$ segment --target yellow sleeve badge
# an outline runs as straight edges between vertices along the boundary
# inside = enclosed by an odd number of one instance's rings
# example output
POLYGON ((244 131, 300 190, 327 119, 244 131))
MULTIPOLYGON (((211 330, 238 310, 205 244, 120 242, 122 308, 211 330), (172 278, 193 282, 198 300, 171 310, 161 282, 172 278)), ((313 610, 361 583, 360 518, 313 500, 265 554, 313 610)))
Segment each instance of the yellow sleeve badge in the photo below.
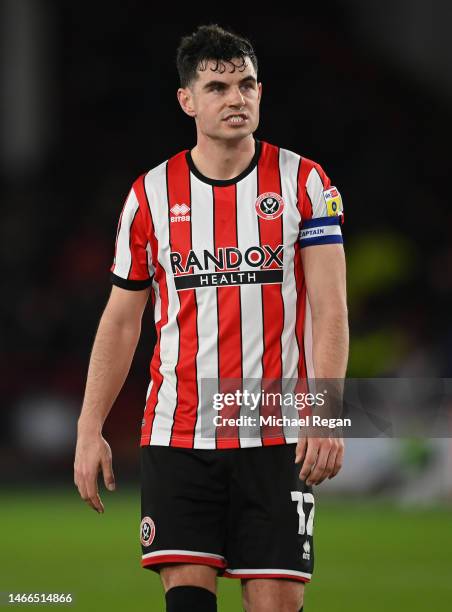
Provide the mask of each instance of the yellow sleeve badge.
POLYGON ((330 189, 323 191, 323 195, 325 200, 327 211, 327 216, 338 216, 343 214, 343 208, 342 199, 340 194, 336 187, 332 186, 330 189))

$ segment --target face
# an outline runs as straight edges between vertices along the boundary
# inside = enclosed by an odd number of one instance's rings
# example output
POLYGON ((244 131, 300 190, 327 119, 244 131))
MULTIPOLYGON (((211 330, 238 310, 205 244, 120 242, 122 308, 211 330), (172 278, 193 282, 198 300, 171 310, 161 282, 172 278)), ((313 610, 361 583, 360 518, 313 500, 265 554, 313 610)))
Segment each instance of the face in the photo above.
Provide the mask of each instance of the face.
POLYGON ((198 68, 198 78, 189 87, 178 90, 178 99, 184 111, 189 115, 195 118, 199 138, 200 133, 211 138, 233 140, 241 139, 253 133, 257 128, 259 121, 259 107, 262 90, 262 84, 257 82, 257 76, 250 58, 246 57, 244 62, 240 59, 234 59, 229 62, 218 62, 211 60, 203 62, 198 68))

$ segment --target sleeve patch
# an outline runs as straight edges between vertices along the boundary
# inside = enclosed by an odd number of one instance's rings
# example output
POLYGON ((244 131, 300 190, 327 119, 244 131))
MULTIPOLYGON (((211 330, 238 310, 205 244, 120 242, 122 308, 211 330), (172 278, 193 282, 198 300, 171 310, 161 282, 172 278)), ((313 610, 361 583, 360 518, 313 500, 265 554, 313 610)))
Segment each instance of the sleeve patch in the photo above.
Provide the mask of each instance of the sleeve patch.
POLYGON ((341 195, 335 186, 328 189, 323 191, 323 197, 325 201, 327 213, 328 217, 339 216, 343 214, 343 207, 341 195))

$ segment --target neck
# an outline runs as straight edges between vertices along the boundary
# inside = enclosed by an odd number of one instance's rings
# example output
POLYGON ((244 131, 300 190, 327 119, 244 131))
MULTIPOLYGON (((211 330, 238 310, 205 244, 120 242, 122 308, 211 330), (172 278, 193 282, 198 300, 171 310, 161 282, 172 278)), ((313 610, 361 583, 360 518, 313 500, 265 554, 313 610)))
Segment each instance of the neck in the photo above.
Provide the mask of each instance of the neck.
POLYGON ((191 156, 194 164, 201 174, 211 179, 218 180, 228 180, 236 177, 248 167, 255 153, 255 141, 253 135, 252 134, 240 140, 229 141, 214 139, 208 137, 198 138, 197 144, 191 151, 191 156))

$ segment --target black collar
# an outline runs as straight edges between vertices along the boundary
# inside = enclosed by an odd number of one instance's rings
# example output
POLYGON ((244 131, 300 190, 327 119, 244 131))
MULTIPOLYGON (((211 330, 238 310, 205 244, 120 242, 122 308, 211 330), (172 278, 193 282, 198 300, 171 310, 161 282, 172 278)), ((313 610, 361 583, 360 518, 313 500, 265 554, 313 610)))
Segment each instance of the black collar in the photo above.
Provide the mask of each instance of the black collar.
POLYGON ((260 156, 261 148, 261 141, 255 138, 255 153, 248 167, 242 171, 239 175, 233 178, 222 180, 212 179, 202 174, 196 167, 193 162, 190 149, 186 153, 186 160, 191 172, 200 180, 212 186, 228 186, 237 183, 253 171, 257 164, 260 156))

